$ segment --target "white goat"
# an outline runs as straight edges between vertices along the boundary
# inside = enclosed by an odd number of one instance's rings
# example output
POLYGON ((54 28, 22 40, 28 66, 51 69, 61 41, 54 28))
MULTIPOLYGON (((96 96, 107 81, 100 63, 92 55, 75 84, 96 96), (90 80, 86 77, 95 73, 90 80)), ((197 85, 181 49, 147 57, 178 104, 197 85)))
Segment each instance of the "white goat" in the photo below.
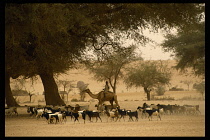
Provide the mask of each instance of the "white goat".
POLYGON ((37 119, 41 117, 44 112, 44 109, 37 109, 37 111, 36 109, 37 113, 36 117, 37 119))

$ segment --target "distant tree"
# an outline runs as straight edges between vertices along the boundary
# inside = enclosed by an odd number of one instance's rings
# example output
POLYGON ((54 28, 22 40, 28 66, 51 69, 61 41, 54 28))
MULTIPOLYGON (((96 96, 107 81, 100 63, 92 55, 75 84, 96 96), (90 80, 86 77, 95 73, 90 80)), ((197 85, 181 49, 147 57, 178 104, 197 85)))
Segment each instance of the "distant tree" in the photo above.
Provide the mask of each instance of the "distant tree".
POLYGON ((62 99, 64 100, 64 93, 68 94, 67 95, 67 103, 68 101, 68 95, 71 90, 72 92, 72 88, 74 87, 72 83, 73 82, 75 81, 71 80, 73 81, 63 80, 58 80, 57 83, 58 87, 62 87, 63 89, 62 99))
POLYGON ((201 92, 201 94, 204 99, 205 87, 205 82, 203 81, 199 83, 195 83, 193 86, 194 90, 195 88, 200 94, 201 92))
POLYGON ((154 87, 157 87, 161 85, 169 84, 171 77, 170 69, 169 68, 168 69, 166 64, 162 64, 162 62, 161 61, 157 62, 153 61, 154 62, 146 61, 142 61, 140 64, 129 68, 127 68, 126 76, 124 82, 125 80, 126 85, 127 85, 130 87, 134 86, 137 87, 143 87, 145 92, 147 95, 147 100, 150 100, 150 93, 154 87))
POLYGON ((194 83, 193 82, 192 80, 183 80, 185 81, 180 81, 180 83, 183 83, 187 85, 188 87, 188 92, 189 90, 190 84, 194 83))
MULTIPOLYGON (((103 81, 108 81, 114 93, 116 93, 117 82, 121 77, 122 79, 123 75, 122 71, 125 67, 125 66, 131 62, 132 62, 137 59, 137 55, 135 51, 136 47, 137 46, 132 45, 128 47, 119 47, 119 46, 114 49, 113 50, 113 46, 112 49, 100 49, 101 53, 99 52, 97 52, 97 60, 93 60, 86 63, 87 68, 91 71, 90 72, 94 74, 94 78, 97 80, 102 82, 103 81)), ((139 60, 139 58, 143 59, 140 57, 138 57, 139 60)))
POLYGON ((82 81, 78 81, 77 83, 77 87, 79 90, 80 97, 80 101, 84 101, 85 97, 85 93, 87 92, 82 92, 86 89, 87 89, 89 84, 86 84, 82 81))
POLYGON ((27 84, 26 79, 22 78, 17 78, 19 79, 15 79, 14 82, 15 84, 14 89, 17 90, 23 90, 23 88, 25 92, 26 90, 26 94, 27 93, 29 97, 29 101, 31 102, 32 96, 36 94, 32 93, 34 90, 32 90, 33 86, 33 79, 31 79, 31 84, 29 89, 26 84, 26 82, 27 84))

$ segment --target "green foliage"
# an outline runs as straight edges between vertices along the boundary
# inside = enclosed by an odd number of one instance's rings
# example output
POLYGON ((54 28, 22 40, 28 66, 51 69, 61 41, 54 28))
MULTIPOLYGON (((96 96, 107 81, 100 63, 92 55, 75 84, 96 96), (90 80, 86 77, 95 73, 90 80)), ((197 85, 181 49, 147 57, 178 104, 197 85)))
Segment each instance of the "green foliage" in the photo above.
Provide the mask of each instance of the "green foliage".
POLYGON ((205 82, 203 81, 199 83, 195 83, 193 86, 193 88, 197 90, 198 92, 202 94, 202 97, 204 95, 205 91, 205 82))
POLYGON ((131 87, 132 86, 138 87, 142 86, 143 87, 150 88, 155 87, 160 85, 169 84, 169 83, 171 76, 170 69, 166 67, 168 66, 161 63, 163 62, 147 61, 143 61, 138 65, 134 67, 127 68, 127 75, 125 79, 125 83, 129 86, 131 87))
POLYGON ((78 102, 78 99, 74 98, 70 101, 73 102, 78 102))
POLYGON ((191 26, 187 28, 189 30, 185 31, 179 31, 178 34, 174 35, 170 35, 166 36, 166 39, 162 45, 165 49, 165 51, 173 51, 178 60, 178 64, 176 66, 177 69, 183 70, 186 68, 194 68, 192 69, 196 72, 193 74, 200 76, 205 76, 205 22, 202 22, 202 23, 194 25, 191 26))
POLYGON ((167 91, 166 90, 164 86, 158 86, 156 90, 154 91, 158 94, 157 95, 161 96, 159 95, 165 95, 163 94, 167 91))
POLYGON ((162 61, 157 62, 153 61, 143 61, 138 65, 134 67, 127 68, 126 76, 124 81, 128 87, 133 87, 131 86, 139 87, 143 87, 145 92, 147 95, 147 99, 150 100, 150 93, 153 88, 162 85, 169 84, 169 83, 171 76, 170 70, 171 69, 167 68, 167 65, 162 63, 162 61))
POLYGON ((160 28, 164 29, 168 29, 176 27, 182 27, 197 22, 197 15, 201 13, 200 4, 189 3, 183 4, 173 4, 175 3, 163 4, 141 3, 137 4, 115 3, 101 3, 103 4, 85 3, 74 4, 70 3, 65 4, 55 3, 57 4, 50 3, 34 4, 6 4, 5 9, 5 35, 6 57, 6 69, 14 78, 23 75, 31 77, 45 71, 45 72, 62 73, 71 68, 76 60, 80 58, 82 53, 87 46, 93 46, 96 48, 100 48, 108 43, 112 43, 120 38, 119 32, 124 32, 128 38, 132 38, 139 42, 143 42, 147 40, 141 33, 143 29, 148 28, 152 31, 156 31, 160 28), (114 35, 114 39, 110 39, 110 34, 114 35))
POLYGON ((94 74, 94 78, 98 80, 99 81, 108 81, 110 84, 113 90, 113 92, 116 92, 116 87, 117 81, 118 79, 123 77, 122 69, 129 63, 136 59, 136 55, 135 50, 136 46, 132 45, 128 47, 123 47, 109 48, 110 49, 105 48, 101 49, 101 54, 100 52, 96 52, 98 57, 97 56, 98 60, 96 61, 86 61, 86 65, 90 72, 94 74))

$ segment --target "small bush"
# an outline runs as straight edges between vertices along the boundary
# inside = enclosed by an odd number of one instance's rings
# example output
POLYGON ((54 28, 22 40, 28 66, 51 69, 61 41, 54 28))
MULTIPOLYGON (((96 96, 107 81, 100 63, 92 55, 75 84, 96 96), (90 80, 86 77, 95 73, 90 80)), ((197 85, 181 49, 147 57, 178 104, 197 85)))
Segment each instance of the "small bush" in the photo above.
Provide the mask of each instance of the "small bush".
POLYGON ((183 88, 172 87, 172 88, 168 90, 170 91, 184 91, 184 89, 183 88))
POLYGON ((74 98, 70 101, 74 102, 78 102, 78 99, 74 98))
POLYGON ((161 86, 158 86, 156 90, 154 91, 156 92, 158 96, 164 95, 165 91, 166 93, 165 87, 161 86))

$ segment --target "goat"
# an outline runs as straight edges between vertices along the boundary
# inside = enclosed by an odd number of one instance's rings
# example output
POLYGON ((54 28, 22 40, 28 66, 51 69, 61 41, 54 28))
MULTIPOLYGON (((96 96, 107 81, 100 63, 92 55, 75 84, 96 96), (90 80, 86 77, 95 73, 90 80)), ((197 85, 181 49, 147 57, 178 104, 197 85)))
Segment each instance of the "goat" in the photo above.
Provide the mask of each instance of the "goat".
POLYGON ((145 108, 139 106, 138 105, 137 110, 139 110, 140 113, 141 111, 141 117, 143 120, 144 116, 146 118, 147 117, 146 113, 145 108))
POLYGON ((36 111, 35 107, 28 106, 27 109, 27 113, 30 113, 30 116, 32 116, 36 114, 36 111))
POLYGON ((53 123, 53 120, 56 119, 55 125, 58 121, 59 122, 58 114, 46 113, 46 112, 41 115, 44 117, 45 117, 48 123, 48 124, 53 123))
POLYGON ((72 111, 62 111, 60 112, 65 115, 63 117, 67 122, 67 120, 66 116, 70 116, 72 121, 73 116, 72 113, 72 111))
POLYGON ((58 120, 61 124, 63 121, 63 114, 62 114, 58 112, 55 112, 57 113, 53 113, 58 116, 58 120))
POLYGON ((172 105, 168 104, 169 105, 165 105, 157 104, 158 108, 158 109, 163 108, 164 112, 164 114, 167 114, 168 111, 171 115, 173 112, 172 105))
POLYGON ((197 113, 197 111, 196 106, 192 105, 182 105, 186 108, 185 109, 187 115, 192 114, 193 115, 197 113))
POLYGON ((117 110, 118 110, 120 116, 119 120, 119 122, 122 117, 123 117, 123 118, 125 122, 124 116, 128 115, 127 114, 127 111, 124 109, 119 109, 121 108, 117 106, 117 110))
POLYGON ((79 122, 79 119, 77 118, 81 117, 84 121, 84 125, 85 123, 86 116, 85 111, 75 111, 77 112, 72 112, 72 116, 73 115, 75 119, 74 120, 74 124, 76 120, 79 122))
POLYGON ((94 117, 96 117, 96 123, 98 119, 98 117, 101 121, 102 123, 101 117, 100 119, 100 115, 98 111, 87 111, 89 110, 85 111, 85 112, 89 117, 91 123, 91 118, 94 117))
POLYGON ((137 119, 135 121, 138 121, 138 111, 137 110, 132 112, 133 111, 128 110, 130 111, 127 111, 127 115, 129 116, 129 120, 127 121, 131 121, 130 120, 134 121, 133 118, 131 117, 135 117, 137 119))
POLYGON ((18 117, 17 107, 11 107, 9 108, 5 108, 5 115, 10 115, 11 117, 13 113, 17 115, 18 117))
POLYGON ((107 114, 108 118, 107 119, 107 123, 109 118, 110 118, 114 120, 115 117, 117 122, 117 119, 118 121, 119 115, 118 110, 117 109, 114 109, 110 110, 105 110, 105 114, 107 114))
POLYGON ((44 109, 37 109, 36 112, 36 117, 37 119, 41 117, 44 112, 44 109))
MULTIPOLYGON (((159 115, 159 109, 155 109, 147 108, 145 109, 146 113, 150 114, 149 115, 148 117, 150 122, 150 117, 152 121, 152 116, 155 115, 160 118, 161 121, 160 113, 159 115)), ((158 119, 158 118, 157 117, 157 119, 158 119)))

